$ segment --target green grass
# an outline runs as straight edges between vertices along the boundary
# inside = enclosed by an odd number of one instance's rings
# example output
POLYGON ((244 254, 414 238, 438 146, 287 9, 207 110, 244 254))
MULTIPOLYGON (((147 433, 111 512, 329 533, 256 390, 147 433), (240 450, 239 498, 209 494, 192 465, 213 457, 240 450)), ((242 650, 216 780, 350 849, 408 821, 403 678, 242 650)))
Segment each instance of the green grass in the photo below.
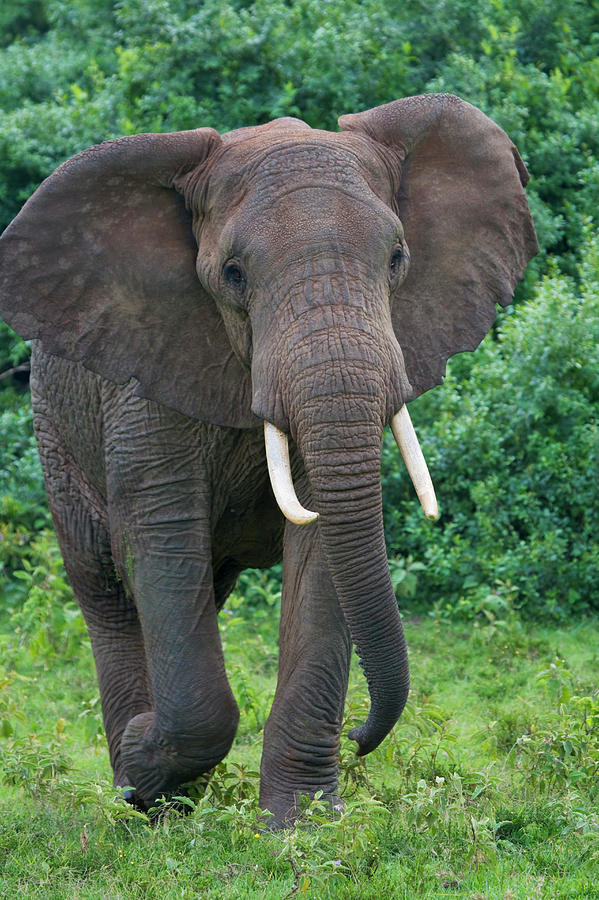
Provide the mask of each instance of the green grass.
POLYGON ((345 734, 367 709, 367 692, 357 665, 352 672, 342 750, 345 810, 332 812, 318 800, 306 805, 304 822, 295 829, 271 834, 263 829, 256 803, 261 734, 276 682, 276 590, 266 577, 245 585, 247 604, 234 595, 221 619, 230 680, 242 711, 235 747, 187 816, 167 807, 153 825, 125 804, 113 792, 89 645, 77 617, 64 624, 58 642, 50 636, 56 619, 18 612, 2 624, 0 639, 0 739, 2 790, 0 805, 0 896, 45 898, 286 898, 296 897, 383 898, 599 898, 599 699, 597 692, 599 621, 590 618, 557 628, 523 623, 515 613, 471 625, 428 616, 405 616, 412 666, 412 698, 394 733, 367 760, 358 760, 345 734))

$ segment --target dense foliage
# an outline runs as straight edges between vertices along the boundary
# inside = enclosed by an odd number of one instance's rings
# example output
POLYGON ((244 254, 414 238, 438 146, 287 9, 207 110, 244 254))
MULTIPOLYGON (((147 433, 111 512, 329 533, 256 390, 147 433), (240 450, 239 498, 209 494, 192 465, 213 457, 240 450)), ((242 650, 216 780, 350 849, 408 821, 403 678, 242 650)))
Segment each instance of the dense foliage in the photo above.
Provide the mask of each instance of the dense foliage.
MULTIPOLYGON (((599 205, 599 2, 590 0, 303 0, 5 0, 0 11, 0 226, 6 225, 42 179, 60 162, 84 147, 112 136, 146 130, 173 130, 208 125, 225 130, 283 115, 299 115, 315 127, 335 128, 337 115, 421 92, 451 91, 480 106, 512 135, 533 175, 528 191, 541 245, 511 310, 478 354, 454 362, 446 385, 414 405, 414 415, 426 445, 443 510, 441 522, 431 527, 417 519, 406 480, 397 462, 386 453, 383 464, 387 528, 394 575, 403 602, 416 593, 427 603, 438 602, 448 614, 476 615, 492 604, 514 602, 531 611, 558 614, 599 605, 593 594, 599 560, 593 537, 597 529, 597 248, 591 236, 599 205)), ((28 553, 30 534, 47 523, 25 396, 13 394, 8 377, 0 379, 0 469, 1 561, 9 571, 28 553)), ((0 375, 26 359, 26 347, 4 328, 0 332, 0 375)))
POLYGON ((599 424, 599 239, 589 237, 582 249, 583 256, 577 281, 556 273, 541 282, 532 299, 502 318, 496 338, 487 339, 475 355, 455 360, 444 384, 414 403, 414 420, 420 424, 426 453, 443 507, 440 526, 424 522, 412 499, 412 489, 388 448, 384 457, 389 545, 426 563, 419 573, 419 586, 426 598, 447 614, 471 617, 511 602, 532 612, 559 615, 599 608, 596 593, 599 567, 599 424))

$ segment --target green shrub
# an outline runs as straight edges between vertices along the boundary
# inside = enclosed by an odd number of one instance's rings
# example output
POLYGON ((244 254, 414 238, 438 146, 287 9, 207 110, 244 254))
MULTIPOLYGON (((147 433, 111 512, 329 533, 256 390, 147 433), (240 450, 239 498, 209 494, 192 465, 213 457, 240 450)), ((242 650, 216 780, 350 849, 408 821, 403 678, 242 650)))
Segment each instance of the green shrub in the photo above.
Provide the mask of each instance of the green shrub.
POLYGON ((28 399, 15 398, 12 408, 6 408, 0 412, 0 432, 2 439, 0 446, 0 528, 11 526, 20 526, 30 530, 36 530, 49 523, 48 511, 40 463, 32 427, 32 416, 28 399))
POLYGON ((588 232, 578 282, 557 273, 543 280, 531 302, 512 309, 501 319, 497 340, 488 339, 475 355, 451 362, 445 384, 411 406, 440 500, 442 516, 437 525, 423 522, 412 498, 412 490, 392 450, 386 446, 383 463, 388 541, 393 549, 426 563, 418 578, 421 599, 452 615, 458 613, 471 617, 495 594, 513 600, 528 612, 560 615, 599 608, 596 591, 599 570, 599 422, 596 415, 599 398, 599 240, 588 232))
POLYGON ((599 769, 599 691, 585 695, 577 687, 571 674, 565 669, 563 661, 558 658, 549 667, 538 674, 537 681, 546 685, 548 694, 555 694, 555 711, 544 719, 543 724, 532 733, 525 733, 518 738, 513 749, 512 760, 523 773, 527 782, 542 790, 558 785, 588 792, 590 798, 595 799, 599 792, 597 773, 599 769))
POLYGON ((28 396, 20 396, 11 390, 0 390, 0 506, 0 614, 15 608, 26 596, 26 590, 21 582, 13 577, 15 571, 22 569, 23 561, 37 554, 30 544, 37 532, 51 524, 39 458, 33 434, 31 409, 28 396))
POLYGON ((13 572, 5 600, 6 610, 10 612, 9 625, 15 637, 13 648, 16 652, 17 643, 26 644, 31 653, 41 659, 57 656, 67 657, 76 652, 81 642, 88 640, 83 618, 66 578, 66 574, 54 532, 47 530, 38 534, 27 546, 19 561, 21 566, 13 572))

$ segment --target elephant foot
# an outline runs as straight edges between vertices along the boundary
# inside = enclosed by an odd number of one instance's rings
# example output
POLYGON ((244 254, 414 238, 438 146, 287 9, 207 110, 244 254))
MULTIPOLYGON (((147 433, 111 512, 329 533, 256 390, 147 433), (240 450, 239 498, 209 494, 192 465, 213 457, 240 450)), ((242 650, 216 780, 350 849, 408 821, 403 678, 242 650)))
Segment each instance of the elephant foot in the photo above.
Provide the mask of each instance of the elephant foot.
POLYGON ((234 728, 215 746, 207 747, 201 733, 187 734, 183 737, 162 735, 156 726, 154 712, 146 712, 134 717, 127 725, 121 741, 121 755, 126 774, 125 784, 133 786, 126 791, 126 799, 138 808, 146 812, 156 806, 156 802, 163 798, 170 801, 173 796, 186 796, 184 785, 206 775, 222 760, 230 748, 235 732, 234 728))
POLYGON ((121 765, 118 771, 115 771, 113 782, 114 788, 119 792, 121 797, 129 804, 135 808, 143 811, 138 801, 135 789, 129 785, 129 781, 121 765))
POLYGON ((179 815, 184 816, 189 814, 193 811, 194 805, 183 802, 178 798, 189 796, 187 792, 184 788, 177 789, 177 799, 171 799, 165 798, 166 802, 162 803, 158 806, 152 806, 148 809, 147 803, 140 801, 135 790, 129 789, 122 792, 123 799, 134 808, 148 815, 150 824, 156 824, 166 816, 173 811, 179 815))
POLYGON ((336 722, 318 722, 310 723, 309 737, 277 720, 271 711, 271 716, 266 726, 260 773, 260 809, 271 813, 271 828, 288 828, 302 817, 303 811, 316 796, 330 806, 332 811, 341 804, 339 793, 339 747, 338 726, 336 722))
MULTIPOLYGON (((260 801, 260 807, 265 813, 263 821, 264 830, 279 830, 292 827, 303 818, 306 809, 319 791, 313 790, 295 791, 291 794, 283 795, 266 795, 262 793, 260 801)), ((323 792, 318 799, 328 804, 332 814, 342 812, 345 807, 343 801, 336 791, 323 792)))
POLYGON ((135 790, 131 789, 125 789, 122 793, 122 797, 126 802, 135 807, 138 808, 138 804, 135 790))

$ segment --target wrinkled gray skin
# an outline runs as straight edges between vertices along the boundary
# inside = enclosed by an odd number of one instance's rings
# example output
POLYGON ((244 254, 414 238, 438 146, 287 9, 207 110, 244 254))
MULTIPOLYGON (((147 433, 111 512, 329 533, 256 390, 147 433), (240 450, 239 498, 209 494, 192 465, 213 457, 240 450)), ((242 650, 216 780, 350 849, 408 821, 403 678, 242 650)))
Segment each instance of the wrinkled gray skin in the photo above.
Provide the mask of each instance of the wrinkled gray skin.
POLYGON ((210 129, 167 135, 139 135, 85 152, 59 169, 32 198, 2 238, 0 311, 26 337, 34 337, 32 388, 36 429, 51 506, 68 574, 85 616, 95 657, 115 785, 132 785, 142 808, 214 767, 230 749, 239 713, 226 676, 216 616, 243 567, 271 565, 283 555, 284 574, 278 686, 264 736, 260 802, 278 825, 293 819, 301 793, 336 798, 339 741, 352 641, 361 659, 372 699, 369 720, 352 733, 361 754, 374 749, 397 721, 406 701, 409 681, 405 641, 386 562, 379 473, 382 430, 403 403, 440 381, 449 354, 476 346, 495 317, 495 302, 507 303, 536 244, 523 190, 526 172, 507 136, 476 109, 454 98, 436 95, 400 101, 341 120, 341 133, 318 132, 291 118, 221 136, 210 129), (321 517, 306 527, 284 523, 268 483, 261 422, 265 419, 289 434, 296 489, 301 502, 321 517))

